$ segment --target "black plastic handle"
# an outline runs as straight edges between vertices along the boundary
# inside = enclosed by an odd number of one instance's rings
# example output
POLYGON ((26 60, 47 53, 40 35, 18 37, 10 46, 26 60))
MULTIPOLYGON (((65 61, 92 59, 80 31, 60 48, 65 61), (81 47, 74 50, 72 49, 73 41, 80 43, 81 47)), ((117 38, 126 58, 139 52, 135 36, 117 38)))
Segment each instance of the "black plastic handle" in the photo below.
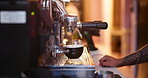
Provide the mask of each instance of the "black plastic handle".
POLYGON ((82 26, 81 28, 84 29, 91 29, 89 30, 93 29, 97 30, 100 29, 98 30, 103 29, 107 29, 108 28, 108 24, 105 22, 99 21, 95 21, 93 22, 81 22, 82 26))

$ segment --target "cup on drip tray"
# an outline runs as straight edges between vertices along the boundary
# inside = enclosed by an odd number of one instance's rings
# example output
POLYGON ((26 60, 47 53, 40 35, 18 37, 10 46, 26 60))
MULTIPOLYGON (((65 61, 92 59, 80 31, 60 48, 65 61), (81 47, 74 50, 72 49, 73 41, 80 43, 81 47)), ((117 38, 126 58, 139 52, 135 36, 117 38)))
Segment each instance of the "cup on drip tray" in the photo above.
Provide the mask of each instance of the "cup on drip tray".
POLYGON ((64 48, 69 51, 64 54, 68 57, 68 58, 73 59, 79 58, 82 54, 83 53, 83 49, 84 45, 65 45, 64 48))

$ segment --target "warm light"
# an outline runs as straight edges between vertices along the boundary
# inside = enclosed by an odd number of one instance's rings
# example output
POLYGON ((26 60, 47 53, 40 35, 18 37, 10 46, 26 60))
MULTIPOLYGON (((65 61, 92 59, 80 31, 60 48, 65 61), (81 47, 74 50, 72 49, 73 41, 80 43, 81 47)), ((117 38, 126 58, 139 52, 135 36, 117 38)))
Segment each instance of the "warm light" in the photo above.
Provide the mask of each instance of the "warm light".
POLYGON ((77 16, 77 14, 76 14, 70 14, 68 15, 77 16))
POLYGON ((68 41, 68 39, 63 39, 63 43, 65 46, 68 41))
POLYGON ((77 16, 78 20, 78 22, 80 18, 78 17, 80 17, 78 9, 73 3, 69 3, 66 7, 66 12, 67 10, 68 14, 77 16))
POLYGON ((113 21, 113 0, 102 0, 102 13, 103 11, 102 16, 102 20, 108 23, 108 27, 107 30, 103 31, 100 32, 102 36, 100 37, 101 39, 100 40, 101 44, 99 46, 100 51, 101 50, 103 54, 107 54, 110 55, 111 53, 111 29, 113 21))
POLYGON ((110 24, 112 24, 113 16, 113 0, 103 0, 103 19, 109 23, 110 24))
POLYGON ((70 2, 70 0, 62 0, 65 2, 70 2))

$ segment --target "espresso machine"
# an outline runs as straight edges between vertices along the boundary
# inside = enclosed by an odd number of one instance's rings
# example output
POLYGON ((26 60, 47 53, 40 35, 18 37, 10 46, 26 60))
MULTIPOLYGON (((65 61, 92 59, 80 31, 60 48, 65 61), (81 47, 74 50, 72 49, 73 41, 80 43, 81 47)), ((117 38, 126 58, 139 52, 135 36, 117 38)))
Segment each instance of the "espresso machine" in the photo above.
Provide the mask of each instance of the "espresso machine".
MULTIPOLYGON (((95 68, 94 66, 76 65, 69 65, 67 66, 63 64, 58 63, 62 61, 63 57, 63 56, 69 59, 76 59, 80 57, 82 55, 84 46, 83 44, 78 44, 78 41, 74 42, 71 36, 77 30, 83 29, 96 30, 107 29, 108 26, 106 22, 98 21, 81 22, 77 20, 77 16, 75 15, 68 14, 65 8, 65 2, 69 2, 71 0, 41 0, 38 2, 31 2, 23 0, 17 0, 11 1, 7 0, 9 1, 1 1, 0 4, 3 7, 0 7, 0 33, 2 37, 0 40, 2 44, 0 48, 1 52, 0 53, 1 53, 0 76, 3 78, 7 77, 8 78, 20 78, 24 77, 33 78, 95 78, 94 74, 95 68), (65 38, 69 39, 70 40, 65 43, 63 42, 65 38)), ((81 36, 80 32, 79 35, 81 36)))
MULTIPOLYGON (((65 34, 68 33, 73 35, 73 32, 77 29, 83 29, 96 30, 107 29, 108 26, 106 22, 98 21, 83 22, 79 22, 77 19, 77 15, 68 14, 65 8, 65 2, 69 2, 70 0, 69 1, 65 0, 43 0, 39 3, 41 4, 40 8, 41 10, 40 14, 41 18, 43 21, 45 25, 44 25, 50 36, 49 37, 48 41, 46 43, 46 51, 48 52, 52 52, 52 56, 56 57, 56 54, 61 53, 66 53, 69 51, 64 49, 65 48, 64 45, 66 45, 66 43, 64 44, 63 42, 64 38, 69 34, 65 34)), ((73 44, 74 42, 72 41, 67 44, 69 44, 73 44)), ((80 33, 79 35, 81 35, 80 33)))
POLYGON ((90 65, 85 65, 81 64, 77 65, 73 64, 66 65, 65 62, 66 62, 65 59, 77 59, 82 56, 84 48, 84 47, 88 47, 82 44, 80 40, 73 40, 73 36, 75 31, 78 31, 79 35, 80 36, 82 37, 81 32, 80 34, 79 30, 83 29, 96 30, 107 29, 108 25, 106 22, 98 21, 81 22, 77 20, 77 15, 72 14, 68 14, 65 8, 65 2, 69 2, 70 1, 60 0, 41 0, 39 4, 39 14, 42 21, 41 27, 45 30, 41 30, 42 35, 41 39, 43 39, 42 48, 43 46, 43 54, 41 55, 39 68, 36 68, 31 70, 26 73, 28 77, 32 78, 36 77, 34 78, 95 78, 95 73, 94 75, 95 69, 95 67, 90 65), (69 40, 65 42, 64 41, 65 39, 69 40), (46 39, 45 37, 46 35, 46 39))

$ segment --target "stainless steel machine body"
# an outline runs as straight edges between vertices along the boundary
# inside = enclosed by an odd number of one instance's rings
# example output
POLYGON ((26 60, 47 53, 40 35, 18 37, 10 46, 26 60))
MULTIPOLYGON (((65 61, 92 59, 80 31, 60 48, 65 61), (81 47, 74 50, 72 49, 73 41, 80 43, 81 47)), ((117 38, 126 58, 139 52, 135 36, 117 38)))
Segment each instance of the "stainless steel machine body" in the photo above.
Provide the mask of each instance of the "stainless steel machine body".
MULTIPOLYGON (((44 12, 44 15, 47 14, 51 17, 49 17, 51 22, 50 25, 47 25, 46 21, 44 21, 46 28, 50 28, 49 33, 49 39, 46 43, 46 53, 52 55, 48 55, 49 59, 48 57, 45 61, 45 64, 43 64, 43 68, 44 66, 46 71, 50 72, 50 78, 95 78, 95 67, 93 66, 80 65, 80 66, 75 65, 65 66, 53 66, 46 62, 47 60, 51 60, 49 58, 55 58, 57 60, 56 58, 58 58, 58 54, 67 53, 75 50, 69 50, 64 47, 66 44, 63 43, 63 39, 68 35, 64 33, 68 33, 73 34, 74 30, 77 29, 87 29, 94 30, 107 29, 108 26, 106 22, 99 21, 85 22, 78 22, 77 20, 77 16, 75 15, 71 15, 66 12, 65 8, 65 4, 64 0, 43 0, 40 2, 42 6, 41 7, 41 12, 44 12), (47 12, 46 14, 45 12, 46 10, 47 12)), ((46 19, 46 17, 42 17, 42 19, 46 19)), ((69 59, 71 59, 71 55, 70 57, 68 56, 69 59)), ((54 62, 52 61, 47 61, 50 62, 54 62)), ((72 59, 76 59, 74 58, 72 57, 72 59)), ((77 46, 77 43, 76 45, 73 46, 77 46)), ((70 43, 73 44, 73 43, 74 42, 70 43)), ((42 14, 41 16, 43 16, 42 14)))
MULTIPOLYGON (((49 33, 50 34, 49 41, 46 43, 49 44, 45 47, 47 47, 47 52, 52 52, 52 55, 56 57, 57 52, 58 53, 62 53, 67 52, 69 51, 63 49, 64 44, 63 43, 63 38, 67 35, 63 33, 66 32, 73 33, 73 32, 76 28, 85 29, 83 28, 93 30, 107 29, 108 26, 106 22, 99 21, 85 22, 78 22, 77 20, 77 16, 75 15, 71 15, 66 12, 65 7, 65 1, 63 0, 42 0, 41 2, 42 8, 41 6, 42 11, 48 11, 48 13, 44 13, 44 15, 47 14, 49 14, 50 18, 49 16, 51 22, 53 23, 49 25, 50 30, 49 33)), ((43 19, 45 19, 44 17, 43 19)))

